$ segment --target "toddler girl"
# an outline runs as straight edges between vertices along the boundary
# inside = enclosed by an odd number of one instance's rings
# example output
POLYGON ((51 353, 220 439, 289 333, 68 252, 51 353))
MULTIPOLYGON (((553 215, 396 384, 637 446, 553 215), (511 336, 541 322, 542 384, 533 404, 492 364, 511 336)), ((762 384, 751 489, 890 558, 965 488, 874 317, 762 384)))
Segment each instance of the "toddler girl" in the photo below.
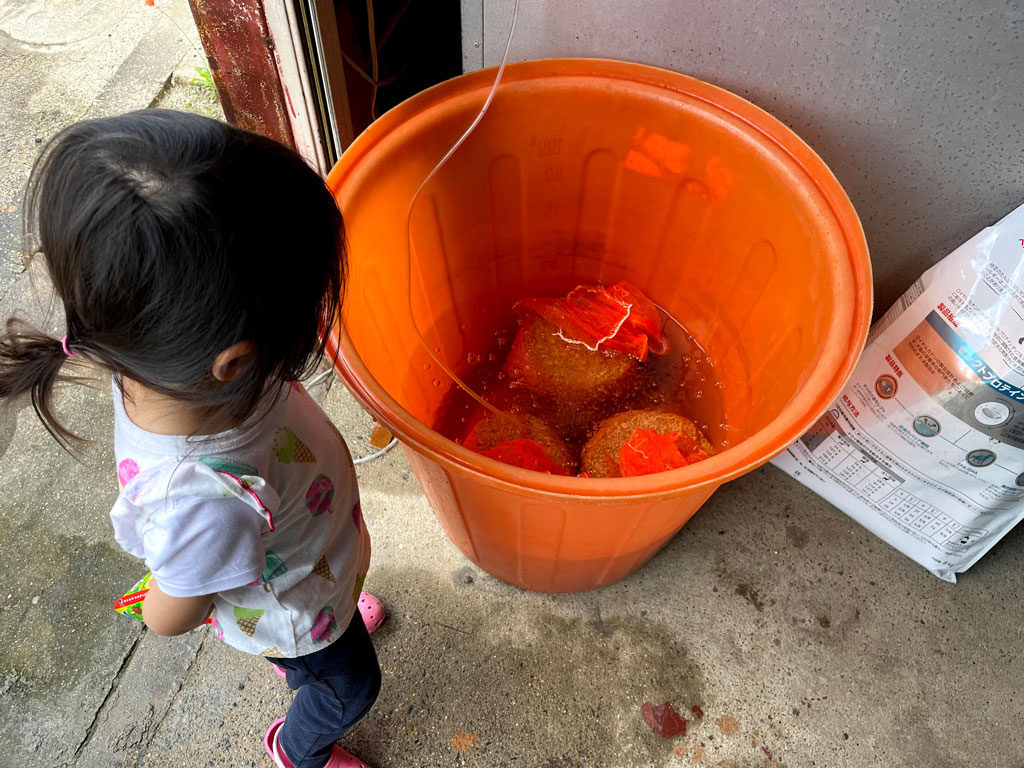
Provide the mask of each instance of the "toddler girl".
POLYGON ((55 419, 51 393, 65 361, 85 361, 110 372, 114 381, 115 447, 120 493, 111 514, 116 539, 126 551, 143 559, 154 575, 142 609, 144 620, 159 635, 177 635, 203 624, 209 616, 217 637, 242 651, 269 657, 297 694, 286 717, 272 723, 264 741, 277 766, 315 768, 365 765, 333 743, 369 711, 380 689, 380 670, 368 633, 384 616, 379 601, 360 591, 369 564, 370 542, 360 511, 353 464, 339 432, 296 381, 313 369, 324 347, 322 330, 336 321, 344 283, 344 239, 341 215, 323 181, 294 152, 270 140, 194 114, 148 110, 71 125, 51 142, 33 170, 27 201, 28 222, 38 221, 38 243, 66 316, 67 336, 57 341, 12 319, 0 334, 0 399, 27 393, 46 428, 66 448, 77 438, 55 419))

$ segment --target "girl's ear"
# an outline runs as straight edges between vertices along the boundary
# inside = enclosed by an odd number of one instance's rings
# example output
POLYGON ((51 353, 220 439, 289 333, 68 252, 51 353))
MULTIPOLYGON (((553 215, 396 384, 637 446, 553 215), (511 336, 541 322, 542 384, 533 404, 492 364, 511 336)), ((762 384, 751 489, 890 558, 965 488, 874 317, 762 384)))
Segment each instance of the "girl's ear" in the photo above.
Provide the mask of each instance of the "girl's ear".
POLYGON ((248 363, 247 356, 255 349, 252 341, 240 341, 220 352, 215 358, 212 365, 212 373, 215 379, 222 382, 230 381, 248 363))

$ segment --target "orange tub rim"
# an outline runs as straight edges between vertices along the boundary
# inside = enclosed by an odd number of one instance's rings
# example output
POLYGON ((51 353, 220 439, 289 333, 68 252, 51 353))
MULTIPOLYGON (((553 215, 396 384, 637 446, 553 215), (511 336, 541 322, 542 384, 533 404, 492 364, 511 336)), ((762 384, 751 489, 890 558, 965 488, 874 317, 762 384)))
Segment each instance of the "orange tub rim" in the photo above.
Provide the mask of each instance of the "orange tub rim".
MULTIPOLYGON (((624 497, 643 498, 680 495, 716 487, 769 461, 800 437, 831 405, 854 370, 867 337, 872 311, 872 277, 866 241, 858 216, 841 185, 820 157, 788 127, 754 104, 724 89, 682 74, 647 65, 607 59, 567 58, 531 60, 507 66, 502 85, 528 80, 564 77, 626 80, 698 100, 735 118, 770 142, 798 166, 827 203, 849 250, 854 316, 841 323, 835 318, 833 324, 850 329, 846 350, 821 363, 777 417, 746 439, 701 462, 671 471, 638 477, 602 479, 555 476, 517 468, 470 451, 415 418, 374 380, 355 349, 341 321, 330 330, 327 352, 341 378, 364 407, 373 412, 402 442, 420 454, 486 482, 535 495, 622 501, 624 497)), ((365 130, 349 147, 327 177, 327 184, 335 196, 361 160, 391 133, 456 97, 478 97, 481 105, 494 80, 495 67, 461 76, 429 88, 390 110, 365 130)))

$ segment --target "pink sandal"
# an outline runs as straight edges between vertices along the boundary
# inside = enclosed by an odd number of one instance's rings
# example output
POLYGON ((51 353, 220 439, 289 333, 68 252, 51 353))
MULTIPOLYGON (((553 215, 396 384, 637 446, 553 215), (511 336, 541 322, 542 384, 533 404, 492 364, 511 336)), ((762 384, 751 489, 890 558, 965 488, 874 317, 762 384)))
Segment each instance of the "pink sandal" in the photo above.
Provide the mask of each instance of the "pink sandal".
MULTIPOLYGON (((293 764, 288 759, 280 745, 280 729, 286 718, 279 718, 270 725, 264 737, 264 743, 265 749, 278 768, 294 768, 293 764)), ((324 768, 369 768, 368 765, 335 744, 330 757, 324 768)))
MULTIPOLYGON (((366 592, 361 592, 357 605, 359 611, 369 634, 374 633, 381 625, 384 621, 387 615, 380 600, 371 594, 366 592)), ((286 671, 277 665, 273 665, 276 674, 283 679, 286 679, 286 671)))
POLYGON ((368 592, 361 592, 357 605, 367 630, 371 635, 379 628, 386 618, 386 613, 380 600, 368 592))

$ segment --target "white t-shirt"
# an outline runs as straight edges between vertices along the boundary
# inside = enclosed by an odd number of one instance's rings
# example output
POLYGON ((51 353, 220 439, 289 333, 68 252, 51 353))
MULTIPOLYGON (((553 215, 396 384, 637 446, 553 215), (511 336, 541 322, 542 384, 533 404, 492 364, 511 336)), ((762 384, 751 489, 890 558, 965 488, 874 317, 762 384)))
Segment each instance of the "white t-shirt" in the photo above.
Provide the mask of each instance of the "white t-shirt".
POLYGON ((247 653, 286 657, 302 656, 325 647, 346 629, 356 606, 370 560, 370 539, 361 515, 353 464, 343 439, 316 402, 297 384, 293 384, 257 425, 200 438, 152 434, 135 425, 125 413, 121 394, 115 385, 115 448, 121 492, 111 512, 116 541, 129 553, 145 560, 162 591, 177 598, 214 594, 213 628, 218 638, 247 653))

